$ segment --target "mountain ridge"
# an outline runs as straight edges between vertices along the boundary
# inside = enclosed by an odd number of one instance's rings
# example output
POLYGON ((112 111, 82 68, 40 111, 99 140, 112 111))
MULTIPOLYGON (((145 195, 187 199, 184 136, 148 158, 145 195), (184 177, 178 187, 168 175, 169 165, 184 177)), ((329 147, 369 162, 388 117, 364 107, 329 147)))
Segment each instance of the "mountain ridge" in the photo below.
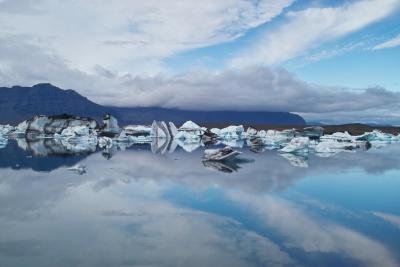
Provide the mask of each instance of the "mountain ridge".
POLYGON ((199 123, 208 123, 259 124, 298 125, 306 125, 305 120, 299 115, 288 112, 248 111, 198 111, 156 107, 119 107, 105 106, 98 104, 83 96, 74 90, 70 89, 62 89, 49 83, 41 83, 30 87, 20 86, 4 87, 0 87, 0 123, 7 123, 14 124, 30 118, 36 115, 48 115, 69 114, 79 116, 91 117, 100 121, 103 115, 109 113, 113 115, 123 124, 148 124, 155 120, 159 120, 172 121, 178 124, 188 120, 193 120, 199 123))

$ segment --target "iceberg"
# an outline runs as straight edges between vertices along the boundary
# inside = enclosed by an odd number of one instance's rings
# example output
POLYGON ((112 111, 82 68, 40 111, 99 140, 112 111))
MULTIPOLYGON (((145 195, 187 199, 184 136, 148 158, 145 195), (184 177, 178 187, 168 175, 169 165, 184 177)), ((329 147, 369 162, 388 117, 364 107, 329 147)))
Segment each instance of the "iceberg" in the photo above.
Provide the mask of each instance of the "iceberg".
POLYGON ((281 149, 279 151, 287 153, 301 154, 308 153, 310 141, 308 137, 295 137, 285 146, 281 149))
POLYGON ((111 138, 107 137, 103 136, 105 137, 99 137, 98 140, 98 145, 100 148, 107 149, 111 149, 109 148, 113 147, 113 140, 111 138))
POLYGON ((26 134, 30 133, 35 134, 42 134, 49 135, 60 134, 65 129, 69 127, 80 126, 85 126, 91 129, 95 129, 98 125, 96 121, 93 119, 85 117, 81 117, 69 115, 61 115, 53 116, 37 115, 30 119, 22 122, 16 127, 16 132, 19 133, 26 134))
POLYGON ((206 149, 204 152, 204 160, 218 161, 229 160, 234 158, 238 155, 242 153, 240 152, 235 150, 230 147, 227 146, 227 147, 220 149, 206 149))
POLYGON ((121 132, 121 128, 119 127, 117 119, 113 116, 109 114, 106 114, 103 119, 103 125, 101 128, 101 135, 111 137, 113 137, 117 135, 121 132))
POLYGON ((151 126, 137 125, 128 125, 123 128, 127 136, 147 136, 151 135, 152 130, 151 126))
POLYGON ((295 134, 294 130, 286 130, 282 131, 272 130, 264 131, 266 130, 262 130, 258 132, 256 136, 250 139, 252 146, 266 146, 278 148, 285 145, 286 144, 293 138, 295 134))
POLYGON ((355 137, 356 139, 357 140, 373 142, 384 142, 388 143, 400 141, 399 138, 394 135, 386 133, 384 133, 378 130, 373 130, 372 132, 368 132, 362 135, 355 137))
POLYGON ((201 139, 204 144, 207 145, 211 145, 217 143, 217 138, 218 136, 214 133, 210 131, 212 130, 209 130, 205 131, 201 139))
POLYGON ((320 137, 320 139, 321 141, 330 140, 344 141, 351 142, 357 139, 355 138, 357 137, 350 135, 347 131, 345 132, 336 132, 330 135, 324 135, 320 137))
POLYGON ((256 129, 252 127, 248 127, 246 131, 246 135, 248 138, 255 137, 257 135, 258 131, 256 129))
POLYGON ((176 136, 178 132, 178 130, 174 123, 173 122, 169 122, 168 124, 168 128, 170 133, 172 137, 176 136))
POLYGON ((185 132, 189 133, 193 135, 202 136, 207 129, 208 128, 202 127, 201 127, 195 123, 189 120, 190 121, 185 122, 181 127, 179 127, 178 131, 181 132, 185 132))
POLYGON ((61 134, 54 134, 54 139, 60 142, 64 146, 65 146, 67 150, 72 151, 78 153, 90 151, 95 151, 98 142, 97 135, 95 132, 86 126, 71 126, 62 130, 61 134))
POLYGON ((0 125, 0 136, 2 135, 4 136, 9 134, 15 130, 15 127, 10 125, 0 125))
POLYGON ((318 140, 321 136, 323 136, 325 130, 323 127, 317 126, 309 126, 309 127, 302 128, 304 129, 299 133, 298 134, 299 136, 308 137, 309 139, 316 140, 314 139, 318 140))
POLYGON ((332 140, 325 140, 321 142, 320 142, 316 145, 314 149, 316 153, 337 153, 344 150, 353 150, 361 147, 360 144, 353 142, 344 141, 332 140))
POLYGON ((213 128, 209 130, 211 131, 210 132, 218 136, 221 134, 221 130, 217 128, 213 128))
POLYGON ((152 126, 151 136, 156 138, 160 138, 171 139, 171 135, 167 126, 165 122, 163 121, 153 121, 152 126))
POLYGON ((240 126, 229 126, 224 128, 220 130, 219 135, 218 133, 219 138, 227 140, 228 139, 240 139, 242 138, 244 134, 244 130, 243 125, 238 125, 240 126))

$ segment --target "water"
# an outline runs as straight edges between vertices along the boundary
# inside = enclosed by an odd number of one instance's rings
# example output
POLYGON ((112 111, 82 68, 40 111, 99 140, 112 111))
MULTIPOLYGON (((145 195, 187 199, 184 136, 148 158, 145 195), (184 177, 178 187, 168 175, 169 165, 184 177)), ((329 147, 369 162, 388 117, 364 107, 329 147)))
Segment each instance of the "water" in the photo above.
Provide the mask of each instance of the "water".
POLYGON ((114 154, 97 152, 92 154, 70 155, 39 147, 21 150, 13 140, 0 152, 0 266, 10 267, 27 266, 256 266, 400 266, 400 145, 391 145, 378 149, 339 154, 329 158, 320 158, 311 154, 309 158, 286 158, 275 151, 255 153, 243 148, 242 160, 229 165, 203 164, 201 160, 203 147, 189 153, 178 149, 174 153, 154 154, 147 145, 132 147, 114 154), (67 169, 79 163, 86 166, 86 172, 81 175, 67 169))

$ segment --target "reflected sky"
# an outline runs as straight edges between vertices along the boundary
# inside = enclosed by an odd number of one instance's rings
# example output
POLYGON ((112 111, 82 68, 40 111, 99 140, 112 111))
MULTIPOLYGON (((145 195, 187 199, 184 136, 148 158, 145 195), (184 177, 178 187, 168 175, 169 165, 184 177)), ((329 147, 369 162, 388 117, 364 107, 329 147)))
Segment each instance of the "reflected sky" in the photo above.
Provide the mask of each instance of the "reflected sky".
POLYGON ((400 193, 400 145, 391 145, 378 149, 338 154, 325 159, 311 154, 308 158, 280 154, 275 151, 259 151, 255 153, 244 147, 240 160, 226 166, 210 166, 201 161, 203 146, 189 153, 182 149, 163 154, 152 153, 150 146, 135 146, 107 157, 102 152, 82 155, 39 155, 20 149, 11 139, 9 146, 0 150, 0 243, 0 266, 399 266, 400 262, 400 193), (79 163, 86 166, 86 174, 79 175, 67 169, 79 163))

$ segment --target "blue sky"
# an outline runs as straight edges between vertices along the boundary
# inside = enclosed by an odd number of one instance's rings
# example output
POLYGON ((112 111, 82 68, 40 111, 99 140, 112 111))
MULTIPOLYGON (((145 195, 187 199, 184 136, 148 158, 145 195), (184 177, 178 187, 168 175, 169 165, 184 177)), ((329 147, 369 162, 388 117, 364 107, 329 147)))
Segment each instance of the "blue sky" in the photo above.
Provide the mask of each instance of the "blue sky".
MULTIPOLYGON (((374 46, 400 35, 400 16, 398 12, 380 21, 348 35, 317 46, 299 57, 277 64, 277 66, 287 69, 303 80, 314 83, 333 86, 342 86, 360 89, 370 87, 380 86, 395 91, 400 91, 400 81, 399 77, 400 63, 400 45, 384 49, 374 50, 374 46)), ((210 69, 216 71, 220 71, 226 68, 230 58, 257 40, 257 36, 273 30, 275 26, 285 22, 285 13, 295 10, 301 10, 309 5, 314 6, 319 2, 318 6, 324 5, 331 7, 346 4, 346 1, 297 1, 282 14, 278 16, 271 21, 249 31, 242 37, 234 41, 183 52, 166 59, 166 63, 173 71, 184 72, 190 69, 210 69)))
POLYGON ((156 106, 198 110, 282 110, 297 113, 311 120, 388 122, 395 123, 400 115, 400 88, 398 74, 400 58, 400 0, 347 0, 337 1, 309 0, 208 0, 200 1, 158 0, 140 1, 120 0, 114 1, 0 0, 0 86, 31 85, 40 82, 50 82, 63 88, 71 88, 101 104, 125 106, 156 106))

